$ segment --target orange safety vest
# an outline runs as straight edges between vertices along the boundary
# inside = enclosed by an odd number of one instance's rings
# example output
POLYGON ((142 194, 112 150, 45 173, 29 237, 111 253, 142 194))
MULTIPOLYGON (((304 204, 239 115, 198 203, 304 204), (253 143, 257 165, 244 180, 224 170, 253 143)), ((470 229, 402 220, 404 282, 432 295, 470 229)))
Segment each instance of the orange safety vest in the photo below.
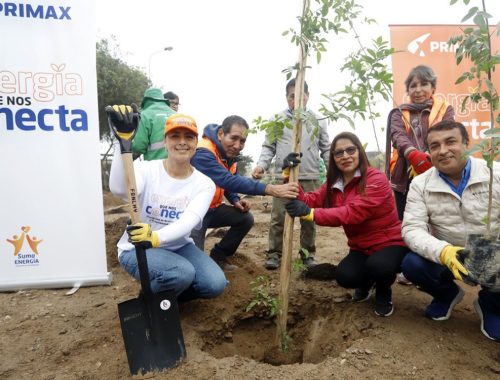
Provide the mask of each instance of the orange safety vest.
MULTIPOLYGON (((208 150, 213 153, 220 165, 222 166, 232 174, 235 174, 237 171, 237 164, 235 161, 229 168, 226 162, 222 159, 220 154, 215 143, 209 139, 204 136, 199 142, 197 146, 199 148, 203 148, 208 150)), ((210 208, 215 208, 222 204, 222 202, 224 195, 224 189, 216 185, 216 188, 214 196, 210 205, 210 208)))
MULTIPOLYGON (((429 129, 434 125, 442 120, 444 116, 449 105, 446 101, 433 97, 433 105, 429 117, 429 129)), ((410 122, 410 111, 405 109, 406 110, 401 110, 402 114, 402 120, 405 126, 406 131, 409 136, 411 131, 410 122)), ((398 159, 398 153, 397 149, 393 148, 389 166, 389 172, 392 173, 398 159)))

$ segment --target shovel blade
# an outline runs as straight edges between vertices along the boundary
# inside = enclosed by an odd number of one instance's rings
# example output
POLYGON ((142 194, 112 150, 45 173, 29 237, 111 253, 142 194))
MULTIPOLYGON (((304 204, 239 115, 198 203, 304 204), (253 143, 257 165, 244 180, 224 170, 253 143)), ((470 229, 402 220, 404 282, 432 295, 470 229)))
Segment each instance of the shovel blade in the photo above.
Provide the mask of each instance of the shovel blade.
POLYGON ((162 292, 153 295, 146 300, 141 297, 129 300, 118 304, 118 309, 123 338, 131 374, 144 373, 151 371, 159 371, 173 367, 185 358, 186 354, 180 320, 177 301, 174 293, 168 292, 162 292))

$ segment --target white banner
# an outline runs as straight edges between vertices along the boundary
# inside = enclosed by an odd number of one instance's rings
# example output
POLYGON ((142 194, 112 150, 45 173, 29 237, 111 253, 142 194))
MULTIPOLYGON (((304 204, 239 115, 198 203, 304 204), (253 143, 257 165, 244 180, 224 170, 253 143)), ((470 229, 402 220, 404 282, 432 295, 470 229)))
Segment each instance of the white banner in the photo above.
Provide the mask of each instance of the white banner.
POLYGON ((99 157, 99 134, 97 104, 95 45, 96 40, 95 5, 93 1, 64 0, 37 0, 0 3, 0 126, 0 290, 84 286, 111 283, 111 275, 107 272, 101 183, 99 157))

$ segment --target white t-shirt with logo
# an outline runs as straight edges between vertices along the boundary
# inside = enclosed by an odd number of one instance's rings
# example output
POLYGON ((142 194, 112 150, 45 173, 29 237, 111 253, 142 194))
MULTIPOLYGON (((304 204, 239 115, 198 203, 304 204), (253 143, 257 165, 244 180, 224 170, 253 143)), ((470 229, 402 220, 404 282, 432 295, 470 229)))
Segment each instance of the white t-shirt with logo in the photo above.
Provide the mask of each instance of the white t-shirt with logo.
MULTIPOLYGON (((140 208, 141 222, 150 224, 153 231, 157 232, 161 242, 160 247, 174 251, 188 243, 194 241, 190 237, 190 231, 194 228, 200 228, 203 219, 209 207, 215 192, 215 185, 211 179, 194 168, 193 173, 186 179, 176 179, 168 175, 163 165, 163 160, 143 161, 135 160, 134 168, 140 208)), ((124 251, 133 249, 134 245, 128 242, 128 236, 125 231, 117 245, 119 255, 124 251)))

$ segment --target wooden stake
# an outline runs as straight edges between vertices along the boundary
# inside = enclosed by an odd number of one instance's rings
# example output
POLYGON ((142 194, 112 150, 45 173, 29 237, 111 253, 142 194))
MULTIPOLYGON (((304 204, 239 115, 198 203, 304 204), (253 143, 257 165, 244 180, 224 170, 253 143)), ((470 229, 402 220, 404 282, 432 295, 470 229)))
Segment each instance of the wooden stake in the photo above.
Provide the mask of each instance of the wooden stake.
MULTIPOLYGON (((283 350, 283 344, 287 336, 287 324, 288 306, 289 298, 288 294, 291 270, 291 265, 293 245, 293 233, 294 219, 285 212, 285 217, 283 241, 283 248, 280 272, 280 290, 279 295, 280 307, 277 320, 277 328, 276 341, 279 347, 283 350)), ((295 86, 295 99, 294 110, 304 110, 304 94, 305 72, 307 57, 305 50, 305 46, 301 43, 299 47, 299 68, 297 74, 295 86)), ((296 123, 293 130, 293 152, 300 153, 300 149, 302 130, 302 121, 300 116, 295 119, 296 123)), ((289 182, 298 182, 298 177, 299 167, 291 168, 289 182)), ((302 17, 304 17, 309 8, 309 0, 304 0, 302 17)))

